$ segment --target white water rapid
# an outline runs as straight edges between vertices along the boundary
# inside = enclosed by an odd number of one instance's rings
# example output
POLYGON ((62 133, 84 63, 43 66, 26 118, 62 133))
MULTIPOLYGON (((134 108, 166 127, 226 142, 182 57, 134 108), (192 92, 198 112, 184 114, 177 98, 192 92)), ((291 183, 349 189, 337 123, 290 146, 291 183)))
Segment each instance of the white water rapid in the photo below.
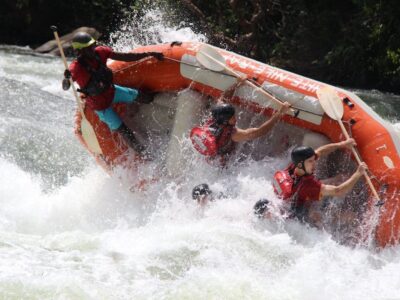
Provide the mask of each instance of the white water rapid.
MULTIPOLYGON (((266 158, 257 162, 249 160, 227 170, 219 171, 201 165, 195 170, 187 169, 180 180, 158 182, 144 192, 130 192, 129 185, 117 178, 125 174, 110 176, 103 171, 79 143, 73 132, 75 104, 71 94, 61 90, 63 66, 59 58, 32 55, 27 49, 2 46, 0 52, 0 299, 222 299, 319 300, 323 299, 382 300, 400 300, 400 246, 380 251, 363 247, 351 247, 337 243, 330 234, 293 222, 262 223, 253 216, 252 207, 259 198, 274 198, 271 182, 272 172, 288 163, 287 152, 279 159, 266 158), (190 196, 193 185, 207 181, 214 192, 224 192, 228 198, 217 200, 201 212, 190 196)), ((143 21, 146 40, 132 35, 128 24, 113 36, 114 46, 120 50, 128 50, 141 43, 170 42, 174 40, 205 40, 204 36, 185 26, 166 27, 158 11, 152 11, 143 21)), ((400 128, 398 108, 399 96, 385 94, 374 91, 355 91, 369 99, 368 103, 384 117, 400 128)))

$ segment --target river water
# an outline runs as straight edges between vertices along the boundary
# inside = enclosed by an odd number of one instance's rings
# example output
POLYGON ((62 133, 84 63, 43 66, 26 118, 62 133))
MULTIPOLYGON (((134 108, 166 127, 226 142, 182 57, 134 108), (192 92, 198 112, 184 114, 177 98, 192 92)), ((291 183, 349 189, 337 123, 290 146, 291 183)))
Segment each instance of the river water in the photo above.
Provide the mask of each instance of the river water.
MULTIPOLYGON (((28 49, 2 46, 0 50, 0 275, 0 299, 286 299, 386 299, 400 299, 400 246, 378 251, 370 247, 351 247, 337 243, 330 234, 295 223, 262 224, 253 217, 252 204, 262 197, 274 197, 270 180, 273 170, 286 164, 287 158, 275 160, 266 158, 261 162, 250 162, 210 176, 207 168, 195 171, 185 170, 184 180, 157 183, 145 192, 130 191, 129 186, 119 179, 122 174, 110 176, 101 169, 79 143, 73 132, 75 103, 70 93, 62 91, 60 83, 63 67, 60 58, 33 55, 28 49), (226 193, 228 197, 217 201, 201 212, 190 196, 193 185, 204 181, 209 182, 213 191, 226 193)), ((400 96, 364 90, 356 92, 383 117, 400 129, 400 96)), ((160 29, 151 27, 156 39, 147 42, 177 40, 204 40, 203 36, 192 32, 189 28, 178 28, 160 29)), ((119 49, 129 48, 135 45, 127 36, 114 45, 119 49)))

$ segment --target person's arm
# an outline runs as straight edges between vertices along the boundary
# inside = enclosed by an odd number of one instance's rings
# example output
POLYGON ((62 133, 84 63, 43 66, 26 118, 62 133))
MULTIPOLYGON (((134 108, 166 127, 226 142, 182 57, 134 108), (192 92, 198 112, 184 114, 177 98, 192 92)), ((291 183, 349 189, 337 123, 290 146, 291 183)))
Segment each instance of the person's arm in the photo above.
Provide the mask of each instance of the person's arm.
POLYGON ((164 56, 163 53, 159 52, 154 52, 134 53, 126 53, 116 52, 112 52, 109 57, 110 58, 114 60, 130 62, 132 61, 136 61, 151 56, 157 58, 158 60, 162 60, 164 56))
POLYGON ((351 138, 350 138, 345 141, 334 143, 329 144, 319 147, 315 152, 318 156, 319 157, 325 156, 334 151, 338 149, 345 148, 351 148, 351 147, 356 145, 355 140, 351 138))
POLYGON ((281 107, 270 119, 263 123, 260 127, 256 128, 241 129, 237 128, 236 132, 232 135, 232 140, 235 142, 239 142, 251 140, 255 139, 264 135, 270 131, 283 114, 287 112, 287 111, 290 107, 290 104, 286 101, 281 107))
POLYGON ((237 88, 247 80, 247 76, 243 75, 242 77, 239 77, 237 81, 230 87, 225 91, 223 93, 217 101, 217 104, 221 104, 225 103, 230 100, 233 96, 237 88))
POLYGON ((321 187, 321 195, 324 196, 334 196, 338 197, 343 196, 349 192, 364 174, 367 168, 366 164, 362 163, 358 168, 356 172, 347 180, 341 184, 337 186, 329 185, 324 185, 324 183, 321 187))

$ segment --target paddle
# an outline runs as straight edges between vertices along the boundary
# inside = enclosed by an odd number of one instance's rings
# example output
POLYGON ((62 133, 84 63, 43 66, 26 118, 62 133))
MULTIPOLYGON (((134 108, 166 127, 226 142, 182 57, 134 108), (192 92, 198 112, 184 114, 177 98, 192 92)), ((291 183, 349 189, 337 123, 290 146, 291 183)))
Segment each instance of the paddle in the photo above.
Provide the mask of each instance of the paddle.
MULTIPOLYGON (((196 58, 200 64, 208 69, 216 72, 220 72, 225 71, 231 75, 237 78, 241 78, 243 76, 226 65, 225 58, 216 50, 212 47, 204 43, 196 54, 196 58)), ((261 87, 246 79, 246 82, 251 86, 265 95, 271 99, 280 106, 282 106, 283 102, 272 95, 261 87)), ((296 116, 298 113, 291 109, 292 113, 296 116)))
MULTIPOLYGON (((69 79, 71 85, 74 96, 78 106, 79 111, 82 117, 81 124, 81 129, 82 135, 87 144, 88 148, 92 151, 97 154, 102 154, 102 150, 99 144, 94 130, 92 126, 86 118, 83 107, 74 85, 72 78, 69 79)), ((59 37, 56 26, 52 26, 50 27, 54 34, 55 39, 57 43, 65 69, 68 69, 68 65, 59 37)))
MULTIPOLYGON (((329 86, 321 88, 317 91, 317 95, 321 105, 327 115, 334 120, 338 121, 341 129, 346 139, 350 138, 348 133, 343 124, 342 119, 344 111, 343 105, 341 100, 339 96, 335 90, 329 86)), ((371 190, 375 197, 378 201, 376 205, 380 205, 382 203, 376 190, 372 183, 370 178, 367 173, 363 173, 365 174, 365 178, 371 190)), ((355 157, 358 164, 361 165, 362 161, 359 155, 354 146, 352 148, 352 152, 355 157)))

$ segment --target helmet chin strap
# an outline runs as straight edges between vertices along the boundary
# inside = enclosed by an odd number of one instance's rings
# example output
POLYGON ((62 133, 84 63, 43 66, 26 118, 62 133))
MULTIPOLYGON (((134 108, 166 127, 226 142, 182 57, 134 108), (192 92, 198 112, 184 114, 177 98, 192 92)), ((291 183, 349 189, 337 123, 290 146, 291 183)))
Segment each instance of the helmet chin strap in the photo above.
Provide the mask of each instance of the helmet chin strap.
POLYGON ((306 171, 304 161, 301 161, 301 168, 299 169, 302 169, 304 171, 305 175, 312 175, 312 173, 309 173, 306 171))

